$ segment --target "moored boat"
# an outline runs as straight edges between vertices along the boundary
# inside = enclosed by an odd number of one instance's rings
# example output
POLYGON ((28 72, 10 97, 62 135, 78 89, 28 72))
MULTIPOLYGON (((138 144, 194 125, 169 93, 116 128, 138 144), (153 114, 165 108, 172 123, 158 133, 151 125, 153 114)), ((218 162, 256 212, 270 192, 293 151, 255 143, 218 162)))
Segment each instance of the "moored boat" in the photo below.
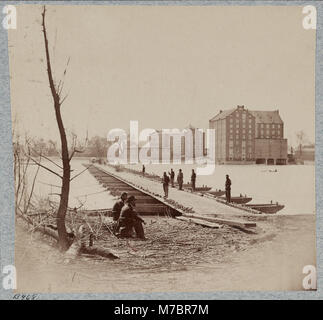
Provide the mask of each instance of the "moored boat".
POLYGON ((213 191, 208 191, 207 193, 215 197, 219 197, 225 194, 225 191, 220 190, 217 190, 213 191))
POLYGON ((282 205, 281 205, 277 203, 275 204, 247 204, 246 206, 250 208, 261 212, 270 214, 274 214, 281 210, 286 206, 282 205))
POLYGON ((197 187, 196 186, 195 191, 200 192, 206 192, 212 189, 213 188, 205 186, 203 187, 197 187))
MULTIPOLYGON (((195 187, 195 191, 198 192, 207 192, 213 188, 211 187, 209 187, 205 185, 204 185, 200 187, 195 187)), ((186 183, 181 186, 185 189, 192 189, 192 184, 190 183, 186 183)), ((178 184, 174 184, 177 185, 178 187, 178 184)))
MULTIPOLYGON (((231 197, 231 201, 232 203, 241 204, 245 204, 251 201, 252 199, 251 197, 243 196, 240 196, 236 197, 231 197)), ((226 200, 226 197, 220 197, 220 199, 226 200)))

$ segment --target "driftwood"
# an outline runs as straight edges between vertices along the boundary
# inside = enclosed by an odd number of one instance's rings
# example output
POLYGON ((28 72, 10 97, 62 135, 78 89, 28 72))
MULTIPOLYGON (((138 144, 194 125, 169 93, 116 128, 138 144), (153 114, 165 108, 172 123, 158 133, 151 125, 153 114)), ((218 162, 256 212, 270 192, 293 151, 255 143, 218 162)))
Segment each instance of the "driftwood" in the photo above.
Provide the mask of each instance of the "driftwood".
POLYGON ((256 223, 254 222, 240 220, 234 219, 235 220, 229 219, 225 219, 221 218, 211 217, 205 215, 191 214, 185 214, 184 217, 188 218, 192 218, 199 219, 211 222, 222 224, 224 224, 235 227, 246 228, 256 227, 256 223))
POLYGON ((206 227, 213 228, 214 228, 218 229, 223 227, 224 226, 216 223, 206 221, 199 219, 190 218, 186 217, 183 217, 179 216, 181 217, 176 217, 176 219, 183 221, 189 222, 206 227))
POLYGON ((184 216, 178 217, 180 220, 193 222, 197 224, 204 225, 210 227, 216 228, 216 225, 223 225, 225 224, 231 227, 236 228, 246 233, 254 234, 257 232, 256 231, 249 228, 253 228, 257 226, 255 222, 253 222, 238 220, 225 219, 219 218, 200 215, 194 214, 185 214, 184 216), (211 223, 211 226, 206 224, 211 223))
MULTIPOLYGON (((96 255, 111 259, 118 259, 119 257, 108 249, 96 246, 93 246, 93 234, 91 233, 88 238, 83 231, 84 226, 81 225, 75 235, 68 227, 67 229, 67 233, 70 245, 68 250, 65 252, 65 256, 68 260, 76 258, 80 254, 84 253, 85 254, 96 255)), ((49 236, 59 242, 59 238, 57 230, 57 226, 51 224, 43 225, 34 225, 33 220, 29 217, 25 215, 19 214, 18 216, 30 225, 34 226, 33 232, 39 232, 48 236, 49 236)))
POLYGON ((68 250, 66 251, 65 256, 68 259, 72 259, 79 255, 83 253, 86 254, 96 255, 111 259, 118 259, 119 257, 113 253, 108 249, 96 246, 93 246, 93 234, 91 233, 89 237, 89 244, 87 244, 87 237, 84 233, 84 225, 81 225, 77 231, 76 234, 74 241, 68 250))

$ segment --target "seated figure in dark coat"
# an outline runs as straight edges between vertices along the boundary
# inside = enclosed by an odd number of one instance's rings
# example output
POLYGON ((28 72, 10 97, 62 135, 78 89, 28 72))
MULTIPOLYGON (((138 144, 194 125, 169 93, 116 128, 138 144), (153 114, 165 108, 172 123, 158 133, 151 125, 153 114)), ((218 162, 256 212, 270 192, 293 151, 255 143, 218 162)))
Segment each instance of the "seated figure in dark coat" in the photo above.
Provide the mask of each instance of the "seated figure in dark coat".
POLYGON ((145 224, 145 221, 138 215, 134 209, 136 200, 134 196, 130 196, 127 200, 127 201, 126 205, 122 208, 118 224, 120 232, 119 235, 121 237, 131 237, 132 235, 133 229, 135 230, 137 238, 144 239, 145 239, 144 231, 142 223, 143 224, 145 224))

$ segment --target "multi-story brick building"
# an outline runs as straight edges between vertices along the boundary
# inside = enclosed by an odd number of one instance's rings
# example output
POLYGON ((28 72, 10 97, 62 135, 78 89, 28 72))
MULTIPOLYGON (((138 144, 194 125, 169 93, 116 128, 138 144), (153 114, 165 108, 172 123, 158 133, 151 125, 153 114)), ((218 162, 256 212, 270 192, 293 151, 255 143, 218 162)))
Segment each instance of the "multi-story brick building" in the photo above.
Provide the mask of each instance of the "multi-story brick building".
POLYGON ((209 120, 209 127, 215 130, 215 158, 218 163, 254 163, 281 164, 286 164, 287 158, 287 139, 283 139, 283 133, 284 125, 278 111, 252 111, 244 108, 244 106, 237 106, 237 108, 219 112, 216 116, 209 120))

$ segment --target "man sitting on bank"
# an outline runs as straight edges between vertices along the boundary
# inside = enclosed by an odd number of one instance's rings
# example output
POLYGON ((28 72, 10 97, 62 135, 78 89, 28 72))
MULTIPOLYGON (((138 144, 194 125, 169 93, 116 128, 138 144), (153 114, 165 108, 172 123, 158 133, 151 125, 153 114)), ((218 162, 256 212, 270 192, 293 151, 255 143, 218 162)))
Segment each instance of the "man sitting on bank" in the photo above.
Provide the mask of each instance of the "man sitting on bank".
POLYGON ((119 226, 118 227, 118 222, 122 208, 123 208, 127 199, 127 193, 125 192, 124 191, 121 195, 120 199, 115 203, 112 209, 112 215, 114 224, 113 226, 113 230, 114 232, 118 232, 119 226))
POLYGON ((130 196, 127 200, 127 201, 126 205, 122 208, 120 216, 118 223, 120 230, 119 236, 123 238, 124 237, 132 237, 133 228, 135 230, 137 238, 143 239, 144 240, 145 238, 144 234, 144 230, 142 224, 146 224, 144 220, 136 213, 134 209, 136 200, 134 196, 130 196))

